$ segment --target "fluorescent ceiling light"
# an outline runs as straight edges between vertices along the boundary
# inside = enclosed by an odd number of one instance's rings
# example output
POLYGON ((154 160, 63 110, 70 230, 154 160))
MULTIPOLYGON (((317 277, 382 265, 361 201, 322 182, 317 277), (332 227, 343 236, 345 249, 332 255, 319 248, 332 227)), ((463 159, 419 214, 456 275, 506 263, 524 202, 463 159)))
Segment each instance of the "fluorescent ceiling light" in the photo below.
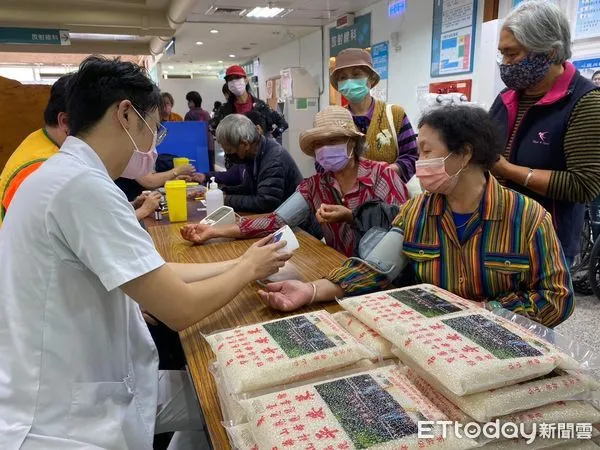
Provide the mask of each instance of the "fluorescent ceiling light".
POLYGON ((233 54, 230 54, 229 56, 230 58, 234 58, 237 56, 233 54))
POLYGON ((256 7, 250 11, 245 17, 268 18, 272 18, 277 16, 286 10, 284 8, 270 7, 256 7))
POLYGON ((203 45, 204 43, 200 41, 198 41, 197 40, 196 45, 203 45))
POLYGON ((211 70, 211 66, 207 66, 206 68, 207 70, 211 70))
POLYGON ((169 71, 170 70, 173 70, 174 68, 174 66, 168 66, 169 71))
POLYGON ((221 60, 218 61, 219 64, 223 64, 223 61, 221 60))
POLYGON ((211 29, 210 32, 212 34, 218 34, 219 32, 219 30, 215 29, 211 29))
POLYGON ((139 37, 135 35, 107 34, 92 33, 70 33, 71 39, 82 40, 103 40, 126 41, 133 41, 139 37))

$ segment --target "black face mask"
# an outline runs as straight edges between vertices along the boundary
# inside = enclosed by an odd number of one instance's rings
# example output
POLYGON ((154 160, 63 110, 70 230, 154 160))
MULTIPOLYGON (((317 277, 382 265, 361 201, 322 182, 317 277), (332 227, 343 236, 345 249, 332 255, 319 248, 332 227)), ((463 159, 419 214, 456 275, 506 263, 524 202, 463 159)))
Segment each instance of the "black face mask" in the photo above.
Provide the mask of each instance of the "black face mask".
POLYGON ((237 154, 233 153, 229 154, 226 155, 229 161, 233 164, 244 164, 253 161, 253 159, 247 159, 239 157, 237 154))

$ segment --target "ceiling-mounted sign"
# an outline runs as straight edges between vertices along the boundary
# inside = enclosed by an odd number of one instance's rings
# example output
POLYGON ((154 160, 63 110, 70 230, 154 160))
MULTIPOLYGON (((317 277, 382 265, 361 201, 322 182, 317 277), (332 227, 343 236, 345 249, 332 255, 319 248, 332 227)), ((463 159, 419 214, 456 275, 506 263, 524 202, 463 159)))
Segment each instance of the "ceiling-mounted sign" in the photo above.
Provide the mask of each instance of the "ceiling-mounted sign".
POLYGON ((388 3, 388 16, 391 17, 399 17, 403 15, 406 11, 406 0, 389 0, 388 3))
POLYGON ((371 13, 355 17, 354 22, 352 25, 341 28, 331 28, 329 32, 330 52, 330 57, 335 57, 341 51, 348 48, 368 48, 371 44, 371 13))
POLYGON ((477 0, 434 0, 431 68, 431 77, 438 77, 472 72, 473 68, 477 11, 477 0))
POLYGON ((254 76, 254 60, 251 60, 241 65, 248 77, 251 77, 253 74, 254 76))
POLYGON ((2 27, 0 30, 0 43, 7 44, 43 45, 71 45, 70 36, 69 31, 65 30, 36 28, 24 28, 2 27))

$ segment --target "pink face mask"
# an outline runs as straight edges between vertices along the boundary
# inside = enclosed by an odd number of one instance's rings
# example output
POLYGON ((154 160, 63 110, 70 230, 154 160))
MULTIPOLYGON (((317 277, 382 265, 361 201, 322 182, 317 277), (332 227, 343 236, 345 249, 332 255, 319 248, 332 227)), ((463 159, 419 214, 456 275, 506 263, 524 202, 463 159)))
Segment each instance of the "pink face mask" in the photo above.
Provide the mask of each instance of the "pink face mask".
POLYGON ((462 171, 464 167, 460 169, 457 173, 451 176, 446 172, 445 165, 445 161, 453 154, 451 154, 444 158, 437 158, 426 160, 420 160, 416 161, 416 175, 420 182, 424 190, 433 193, 437 193, 445 195, 450 194, 455 187, 458 181, 458 176, 462 171))
MULTIPOLYGON (((153 140, 150 149, 146 152, 140 151, 138 146, 126 128, 123 128, 129 137, 135 149, 126 167, 121 176, 124 178, 135 179, 149 174, 153 172, 155 163, 158 155, 156 150, 157 140, 157 130, 153 131, 153 140)), ((143 120, 147 127, 152 131, 150 127, 140 114, 134 109, 139 117, 143 120)))

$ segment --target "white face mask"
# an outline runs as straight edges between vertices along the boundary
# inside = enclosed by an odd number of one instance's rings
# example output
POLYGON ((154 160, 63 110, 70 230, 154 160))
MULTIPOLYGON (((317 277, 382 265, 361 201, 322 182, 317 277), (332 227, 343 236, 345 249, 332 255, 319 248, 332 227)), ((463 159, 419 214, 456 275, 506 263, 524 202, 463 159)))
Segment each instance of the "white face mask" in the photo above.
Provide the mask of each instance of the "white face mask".
POLYGON ((156 150, 157 140, 157 130, 153 130, 139 113, 133 106, 132 107, 151 132, 153 131, 153 139, 150 149, 146 152, 140 151, 138 146, 127 129, 123 126, 134 147, 134 152, 121 176, 125 178, 136 179, 146 175, 152 173, 158 155, 156 150))
POLYGON ((238 79, 232 80, 227 83, 228 89, 237 97, 241 96, 245 91, 246 93, 246 83, 244 78, 242 78, 238 79))

